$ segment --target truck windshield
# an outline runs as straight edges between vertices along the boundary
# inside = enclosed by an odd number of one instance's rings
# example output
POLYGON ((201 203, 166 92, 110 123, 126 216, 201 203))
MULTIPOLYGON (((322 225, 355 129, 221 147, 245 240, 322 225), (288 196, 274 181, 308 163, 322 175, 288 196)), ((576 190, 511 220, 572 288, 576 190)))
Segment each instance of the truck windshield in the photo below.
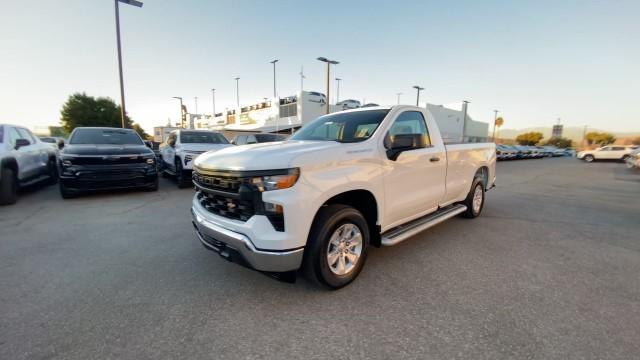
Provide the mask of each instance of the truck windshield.
POLYGON ((139 135, 135 132, 131 130, 115 129, 94 129, 87 128, 83 129, 76 129, 73 134, 68 144, 92 144, 103 145, 107 144, 118 145, 144 145, 139 135))
POLYGON ((180 139, 181 143, 197 143, 220 144, 229 144, 228 140, 222 135, 218 133, 211 132, 193 131, 192 132, 186 131, 180 131, 180 139))
POLYGON ((290 138, 293 140, 315 140, 345 142, 358 142, 366 140, 373 135, 375 131, 390 110, 386 109, 376 109, 378 110, 360 111, 330 114, 322 116, 315 120, 304 126, 295 134, 290 138))

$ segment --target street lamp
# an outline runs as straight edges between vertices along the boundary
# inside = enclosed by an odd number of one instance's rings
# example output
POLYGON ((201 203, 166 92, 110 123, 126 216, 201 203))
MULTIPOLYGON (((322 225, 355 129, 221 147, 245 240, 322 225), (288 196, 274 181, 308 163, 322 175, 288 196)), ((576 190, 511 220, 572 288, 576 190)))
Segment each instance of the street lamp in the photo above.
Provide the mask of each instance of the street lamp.
POLYGON ((400 104, 400 96, 404 93, 400 92, 395 94, 397 95, 397 104, 400 104))
POLYGON ((237 77, 235 78, 236 82, 236 93, 237 101, 237 105, 238 109, 240 107, 239 100, 239 81, 240 77, 237 77))
POLYGON ((327 63, 327 68, 326 89, 326 114, 329 114, 330 110, 330 106, 329 101, 330 97, 330 65, 335 65, 339 64, 339 62, 334 60, 330 60, 324 57, 318 57, 317 60, 327 63))
POLYGON ((339 101, 339 95, 340 85, 340 81, 343 79, 339 78, 335 78, 335 79, 337 83, 337 90, 336 105, 339 101))
POLYGON ((117 39, 117 50, 119 70, 120 93, 121 97, 121 118, 122 128, 126 128, 125 116, 126 116, 125 102, 124 87, 123 78, 122 61, 121 48, 119 16, 119 2, 121 2, 138 7, 142 7, 143 3, 139 1, 133 0, 114 0, 115 6, 116 33, 117 39))
POLYGON ((425 87, 421 87, 416 85, 412 87, 417 90, 417 93, 416 106, 419 106, 419 103, 420 91, 425 89, 423 88, 425 87))
POLYGON ((300 80, 301 92, 303 91, 304 87, 304 79, 306 78, 303 72, 303 66, 301 66, 301 70, 299 74, 300 76, 300 80))
POLYGON ((276 59, 273 59, 275 60, 269 62, 272 64, 273 64, 273 97, 276 98, 276 63, 280 60, 276 59))
POLYGON ((197 96, 194 98, 195 102, 195 113, 197 116, 198 112, 198 98, 197 96))
POLYGON ((216 117, 215 102, 215 88, 213 88, 211 89, 212 93, 212 103, 213 117, 214 121, 216 117))
POLYGON ((184 128, 184 123, 185 119, 183 111, 183 101, 182 97, 175 97, 175 96, 172 98, 177 99, 180 101, 180 113, 181 123, 181 127, 184 128))

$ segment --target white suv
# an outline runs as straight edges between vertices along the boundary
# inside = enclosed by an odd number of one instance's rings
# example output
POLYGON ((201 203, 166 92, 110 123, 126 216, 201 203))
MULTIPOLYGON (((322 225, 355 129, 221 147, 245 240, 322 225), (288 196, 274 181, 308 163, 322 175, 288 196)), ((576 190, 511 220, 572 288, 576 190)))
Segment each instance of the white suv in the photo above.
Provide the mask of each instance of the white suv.
POLYGON ((223 135, 218 132, 205 130, 175 130, 170 133, 165 143, 161 144, 159 150, 161 159, 160 160, 163 170, 163 174, 167 174, 175 176, 179 187, 187 187, 191 185, 191 174, 193 162, 197 156, 208 151, 221 149, 229 146, 233 146, 223 135))
POLYGON ((592 162, 596 160, 617 160, 626 161, 629 156, 634 149, 638 148, 638 146, 616 145, 609 145, 592 150, 588 150, 582 151, 577 154, 577 158, 583 160, 587 162, 592 162))
POLYGON ((19 187, 33 184, 44 180, 52 184, 56 183, 58 178, 57 171, 55 150, 35 137, 28 129, 18 126, 0 124, 0 205, 14 204, 17 200, 17 192, 19 187))

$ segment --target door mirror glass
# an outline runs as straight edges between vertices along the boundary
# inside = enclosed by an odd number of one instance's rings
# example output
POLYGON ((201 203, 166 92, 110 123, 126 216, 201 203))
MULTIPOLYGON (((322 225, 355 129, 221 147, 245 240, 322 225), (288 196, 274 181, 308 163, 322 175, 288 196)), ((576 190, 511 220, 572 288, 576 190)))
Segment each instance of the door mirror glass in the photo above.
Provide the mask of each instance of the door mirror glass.
POLYGON ((385 142, 385 146, 387 147, 387 157, 391 160, 395 161, 402 152, 415 149, 424 148, 425 146, 424 136, 421 134, 397 134, 393 136, 388 136, 385 142))
POLYGON ((153 148, 153 146, 151 142, 152 141, 145 140, 144 142, 147 147, 149 148, 153 148))
POLYGON ((16 139, 15 144, 15 148, 16 150, 22 147, 31 145, 30 141, 26 139, 22 138, 18 138, 20 139, 16 139))

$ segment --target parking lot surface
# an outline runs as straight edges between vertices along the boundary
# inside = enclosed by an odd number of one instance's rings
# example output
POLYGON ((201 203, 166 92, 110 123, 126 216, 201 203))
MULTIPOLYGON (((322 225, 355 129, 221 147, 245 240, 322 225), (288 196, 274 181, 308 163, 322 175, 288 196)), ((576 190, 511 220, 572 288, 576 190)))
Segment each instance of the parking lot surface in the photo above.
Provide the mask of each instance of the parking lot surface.
POLYGON ((201 246, 193 234, 189 211, 193 189, 178 189, 170 180, 162 179, 159 192, 125 192, 91 195, 63 201, 54 187, 28 189, 14 206, 0 207, 0 359, 112 359, 336 358, 389 359, 393 358, 544 359, 637 359, 640 353, 640 176, 618 163, 586 164, 570 157, 499 163, 497 188, 489 192, 482 217, 472 220, 454 218, 394 247, 372 249, 363 272, 353 284, 339 291, 320 290, 301 278, 296 284, 283 283, 226 261, 201 246))

